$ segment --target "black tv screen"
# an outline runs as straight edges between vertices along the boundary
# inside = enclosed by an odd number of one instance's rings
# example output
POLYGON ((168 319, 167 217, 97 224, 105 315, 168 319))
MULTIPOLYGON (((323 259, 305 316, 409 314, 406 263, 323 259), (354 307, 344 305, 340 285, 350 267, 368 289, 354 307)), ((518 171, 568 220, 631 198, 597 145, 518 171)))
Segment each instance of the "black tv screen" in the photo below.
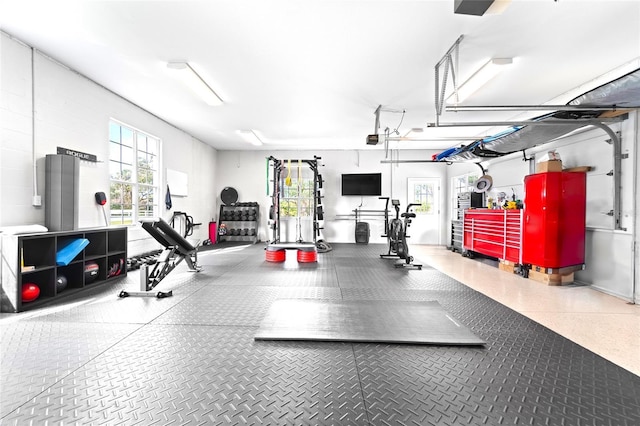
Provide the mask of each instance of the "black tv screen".
POLYGON ((348 196, 352 195, 361 196, 381 196, 381 173, 370 173, 368 174, 342 174, 342 196, 348 196))

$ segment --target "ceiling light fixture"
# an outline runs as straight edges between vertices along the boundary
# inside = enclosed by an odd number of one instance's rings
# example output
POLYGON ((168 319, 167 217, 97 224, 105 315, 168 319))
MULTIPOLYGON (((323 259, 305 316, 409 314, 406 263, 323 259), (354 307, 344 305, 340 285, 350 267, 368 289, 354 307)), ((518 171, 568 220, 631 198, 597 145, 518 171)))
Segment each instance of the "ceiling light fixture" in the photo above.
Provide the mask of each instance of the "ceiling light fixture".
POLYGON ((447 103, 452 104, 456 104, 463 101, 500 73, 505 68, 504 66, 514 63, 513 62, 512 58, 493 58, 476 71, 473 75, 458 87, 446 100, 447 103))
POLYGON ((252 130, 238 130, 237 133, 246 141, 252 144, 252 145, 259 146, 263 145, 263 141, 262 140, 256 133, 256 131, 252 130))
POLYGON ((218 95, 192 67, 188 62, 167 62, 167 68, 179 71, 179 77, 189 88, 210 106, 218 106, 223 104, 223 100, 218 95))
POLYGON ((468 15, 481 16, 489 9, 494 2, 494 0, 454 0, 454 13, 468 15))

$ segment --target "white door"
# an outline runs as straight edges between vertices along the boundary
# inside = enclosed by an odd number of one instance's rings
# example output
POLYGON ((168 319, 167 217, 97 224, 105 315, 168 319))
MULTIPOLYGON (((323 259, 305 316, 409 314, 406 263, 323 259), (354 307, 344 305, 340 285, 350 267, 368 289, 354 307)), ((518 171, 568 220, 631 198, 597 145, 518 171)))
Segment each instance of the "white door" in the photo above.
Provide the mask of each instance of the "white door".
POLYGON ((421 205, 412 207, 412 211, 416 213, 416 218, 412 219, 407 235, 410 235, 409 244, 430 244, 437 245, 441 244, 439 227, 440 221, 440 179, 436 178, 408 178, 408 192, 407 197, 408 203, 416 203, 421 205))

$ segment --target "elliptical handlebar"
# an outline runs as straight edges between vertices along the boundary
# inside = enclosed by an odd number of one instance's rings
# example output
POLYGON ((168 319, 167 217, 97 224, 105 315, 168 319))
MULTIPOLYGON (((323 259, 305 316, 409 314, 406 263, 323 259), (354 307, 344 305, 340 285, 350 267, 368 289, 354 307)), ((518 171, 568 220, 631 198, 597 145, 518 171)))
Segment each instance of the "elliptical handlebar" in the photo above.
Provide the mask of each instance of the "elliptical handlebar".
POLYGON ((377 198, 385 201, 385 205, 384 214, 385 218, 384 229, 384 234, 381 236, 388 238, 389 236, 389 212, 388 207, 390 198, 388 197, 383 197, 381 196, 377 198))

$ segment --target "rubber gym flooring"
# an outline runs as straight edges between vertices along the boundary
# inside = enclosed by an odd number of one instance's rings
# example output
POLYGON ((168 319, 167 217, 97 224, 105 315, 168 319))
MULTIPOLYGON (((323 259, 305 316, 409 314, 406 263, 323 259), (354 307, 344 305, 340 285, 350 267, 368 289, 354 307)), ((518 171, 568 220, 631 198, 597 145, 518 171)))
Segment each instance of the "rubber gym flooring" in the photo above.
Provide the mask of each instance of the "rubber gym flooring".
POLYGON ((336 244, 332 252, 318 255, 318 264, 297 264, 294 251, 288 251, 285 264, 266 263, 262 244, 201 252, 200 261, 205 270, 199 273, 189 273, 183 265, 170 274, 157 289, 174 289, 172 298, 116 298, 121 289, 136 290, 138 275, 136 270, 120 281, 84 292, 77 298, 26 313, 1 315, 1 423, 8 425, 78 424, 83 425, 317 425, 640 425, 640 378, 428 266, 427 258, 421 271, 393 268, 394 261, 377 257, 386 249, 381 245, 336 244), (355 343, 254 341, 254 334, 272 302, 280 298, 350 300, 438 301, 445 310, 488 343, 485 347, 459 347, 355 343))

